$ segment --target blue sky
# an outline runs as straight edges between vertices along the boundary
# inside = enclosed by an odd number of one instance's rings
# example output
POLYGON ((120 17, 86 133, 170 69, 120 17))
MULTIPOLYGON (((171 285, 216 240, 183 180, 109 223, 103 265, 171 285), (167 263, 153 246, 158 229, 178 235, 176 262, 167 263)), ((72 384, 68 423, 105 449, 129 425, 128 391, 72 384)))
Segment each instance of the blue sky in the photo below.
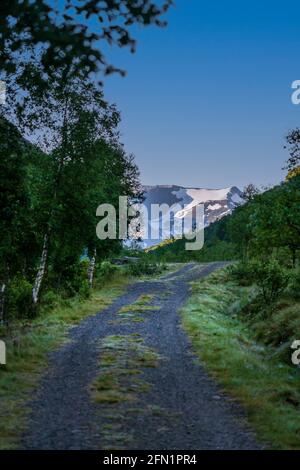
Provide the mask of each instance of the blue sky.
POLYGON ((234 185, 241 187, 250 182, 260 185, 272 185, 278 183, 283 177, 282 167, 288 155, 283 148, 285 135, 289 129, 300 125, 300 107, 291 103, 291 83, 300 77, 300 3, 296 2, 216 0, 212 2, 199 0, 176 0, 176 4, 166 16, 169 23, 165 29, 151 27, 137 30, 138 47, 136 53, 132 55, 123 50, 110 50, 110 58, 113 63, 127 70, 127 77, 112 76, 105 79, 105 94, 109 101, 116 103, 122 114, 122 139, 128 152, 134 153, 141 172, 141 179, 144 184, 175 184, 179 185, 216 188, 234 185))

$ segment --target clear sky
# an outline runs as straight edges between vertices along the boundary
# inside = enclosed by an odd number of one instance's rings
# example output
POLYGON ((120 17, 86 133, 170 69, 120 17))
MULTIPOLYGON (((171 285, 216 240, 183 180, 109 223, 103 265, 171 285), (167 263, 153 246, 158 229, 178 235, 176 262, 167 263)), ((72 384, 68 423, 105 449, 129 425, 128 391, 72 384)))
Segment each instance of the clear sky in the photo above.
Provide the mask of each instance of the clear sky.
POLYGON ((176 4, 165 17, 170 24, 163 29, 153 27, 137 30, 138 45, 137 52, 131 55, 123 50, 110 52, 110 58, 114 64, 126 68, 128 77, 111 76, 105 79, 105 93, 109 101, 116 103, 122 114, 122 139, 128 152, 134 153, 141 172, 141 179, 144 184, 176 184, 186 186, 217 188, 235 185, 241 187, 250 182, 260 185, 272 185, 278 183, 283 177, 282 167, 288 154, 283 148, 285 135, 289 129, 300 125, 300 107, 291 103, 291 83, 300 77, 300 1, 290 1, 176 0, 176 4))

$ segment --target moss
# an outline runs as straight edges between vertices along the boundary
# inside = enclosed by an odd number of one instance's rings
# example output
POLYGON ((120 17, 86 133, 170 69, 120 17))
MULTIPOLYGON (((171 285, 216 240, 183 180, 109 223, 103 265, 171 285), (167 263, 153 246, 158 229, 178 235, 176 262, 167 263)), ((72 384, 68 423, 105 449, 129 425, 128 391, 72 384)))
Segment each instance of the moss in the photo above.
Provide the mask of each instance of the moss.
POLYGON ((145 317, 141 315, 146 312, 150 313, 156 311, 160 310, 161 307, 153 305, 149 305, 150 302, 152 302, 155 296, 148 294, 139 296, 137 300, 134 303, 121 307, 118 312, 119 320, 113 320, 111 324, 117 324, 121 322, 123 323, 126 322, 141 323, 145 321, 145 317))
POLYGON ((92 400, 99 404, 105 405, 101 412, 102 417, 106 417, 106 424, 101 428, 102 448, 118 448, 125 443, 120 436, 123 436, 118 427, 118 433, 111 432, 109 436, 105 433, 105 429, 109 429, 115 421, 125 423, 127 418, 123 414, 124 409, 117 406, 123 403, 138 402, 141 394, 149 392, 151 385, 143 379, 143 369, 150 367, 158 367, 161 357, 157 352, 145 345, 143 340, 138 333, 129 335, 110 335, 101 340, 100 344, 99 365, 99 373, 91 385, 91 392, 92 400), (111 409, 108 417, 108 405, 111 409))

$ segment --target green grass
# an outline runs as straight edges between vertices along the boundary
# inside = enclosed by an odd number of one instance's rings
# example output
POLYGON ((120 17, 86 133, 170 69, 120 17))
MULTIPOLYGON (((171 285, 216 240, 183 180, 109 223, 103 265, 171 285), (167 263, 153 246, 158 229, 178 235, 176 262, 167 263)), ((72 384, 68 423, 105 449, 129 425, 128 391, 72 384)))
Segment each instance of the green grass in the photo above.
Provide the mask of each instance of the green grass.
POLYGON ((155 351, 145 345, 143 340, 135 333, 130 335, 111 335, 104 338, 101 342, 100 347, 99 374, 93 382, 91 386, 93 400, 98 403, 109 403, 113 404, 125 401, 137 400, 139 392, 149 391, 148 385, 136 376, 142 374, 142 368, 147 367, 157 367, 160 357, 155 351))
POLYGON ((150 306, 144 305, 130 304, 130 305, 122 307, 119 311, 118 313, 120 314, 130 312, 138 312, 140 313, 149 311, 160 310, 161 307, 157 306, 150 306))
POLYGON ((116 320, 112 320, 112 324, 116 324, 120 323, 129 322, 140 323, 145 321, 145 317, 141 314, 148 312, 149 313, 159 310, 161 307, 153 305, 149 305, 153 300, 155 296, 148 294, 139 296, 137 300, 134 303, 121 307, 118 312, 119 319, 116 320))
POLYGON ((217 379, 225 391, 230 393, 234 397, 243 405, 247 412, 248 420, 256 432, 259 439, 265 442, 267 446, 279 449, 300 449, 300 408, 299 371, 296 367, 286 364, 277 359, 274 348, 255 342, 255 333, 239 314, 243 309, 251 296, 251 288, 237 286, 230 278, 227 270, 222 270, 204 279, 193 283, 193 294, 182 311, 182 319, 183 325, 190 337, 196 352, 212 375, 217 379))
POLYGON ((248 324, 255 333, 257 340, 274 348, 274 356, 287 363, 290 363, 291 353, 291 345, 293 341, 300 338, 300 302, 291 298, 285 298, 283 297, 275 304, 268 316, 258 314, 261 312, 255 312, 255 306, 250 305, 249 307, 245 312, 249 318, 248 319, 248 324), (250 313, 252 309, 254 312, 250 313))
MULTIPOLYGON (((156 272, 149 274, 144 274, 142 273, 138 275, 136 275, 135 280, 142 281, 140 282, 147 281, 148 281, 160 279, 168 275, 175 273, 187 264, 187 262, 183 261, 181 262, 168 262, 164 263, 160 272, 156 272)), ((146 258, 147 259, 151 262, 155 261, 156 260, 151 260, 150 255, 147 255, 146 258)))
MULTIPOLYGON (((110 335, 101 340, 100 344, 99 367, 99 373, 90 386, 92 400, 96 403, 101 406, 101 420, 105 419, 105 424, 101 426, 101 449, 118 449, 123 448, 132 440, 132 435, 122 433, 122 428, 128 416, 128 411, 124 417, 124 409, 117 406, 126 403, 137 403, 142 393, 148 392, 152 386, 143 379, 143 369, 146 368, 158 367, 162 358, 158 353, 144 344, 144 341, 137 332, 129 335, 110 335)), ((133 412, 133 408, 129 415, 136 414, 141 414, 141 410, 137 407, 133 412)))
POLYGON ((50 310, 45 310, 35 320, 11 323, 9 328, 1 328, 0 337, 6 342, 7 356, 7 364, 0 367, 0 449, 10 449, 18 447, 18 440, 26 425, 26 418, 30 409, 26 406, 26 402, 36 387, 39 379, 47 366, 47 353, 56 348, 61 344, 68 341, 68 332, 69 328, 79 323, 83 318, 96 313, 108 306, 114 299, 122 293, 122 288, 127 282, 125 278, 117 278, 109 283, 103 289, 95 290, 88 300, 81 301, 77 298, 66 301, 50 310))

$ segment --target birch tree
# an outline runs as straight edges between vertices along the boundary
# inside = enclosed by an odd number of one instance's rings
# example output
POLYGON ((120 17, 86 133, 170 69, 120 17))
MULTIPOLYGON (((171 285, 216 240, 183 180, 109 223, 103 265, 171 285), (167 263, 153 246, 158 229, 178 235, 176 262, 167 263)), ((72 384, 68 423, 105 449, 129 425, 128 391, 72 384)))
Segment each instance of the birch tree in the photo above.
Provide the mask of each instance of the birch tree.
POLYGON ((87 186, 87 174, 88 166, 92 158, 93 143, 99 139, 114 143, 118 137, 116 129, 119 122, 119 115, 114 106, 109 106, 104 99, 102 91, 90 82, 79 77, 68 79, 64 69, 56 72, 52 84, 51 91, 47 90, 39 97, 35 97, 33 101, 30 96, 24 97, 22 112, 17 117, 26 136, 33 133, 32 142, 40 148, 49 156, 49 174, 41 198, 43 209, 39 217, 41 228, 43 233, 40 259, 33 286, 32 298, 34 309, 39 301, 41 287, 47 268, 52 241, 55 237, 55 232, 59 230, 64 233, 63 237, 67 238, 65 244, 74 245, 72 238, 76 237, 77 233, 71 233, 68 227, 68 217, 72 220, 72 213, 84 198, 81 188, 87 186), (76 184, 80 189, 78 197, 76 199, 76 184), (68 207, 66 203, 67 198, 72 200, 68 207))

